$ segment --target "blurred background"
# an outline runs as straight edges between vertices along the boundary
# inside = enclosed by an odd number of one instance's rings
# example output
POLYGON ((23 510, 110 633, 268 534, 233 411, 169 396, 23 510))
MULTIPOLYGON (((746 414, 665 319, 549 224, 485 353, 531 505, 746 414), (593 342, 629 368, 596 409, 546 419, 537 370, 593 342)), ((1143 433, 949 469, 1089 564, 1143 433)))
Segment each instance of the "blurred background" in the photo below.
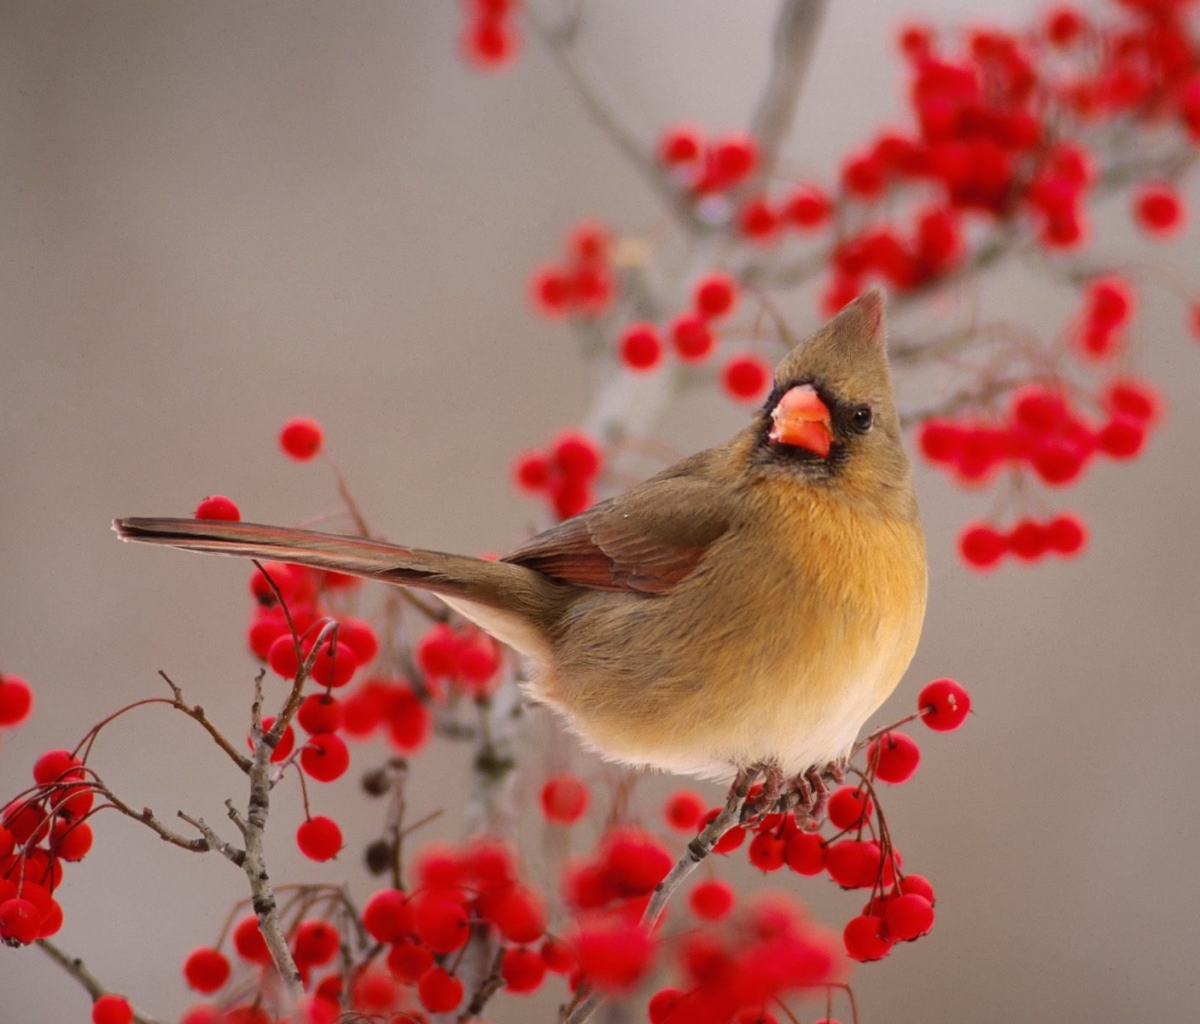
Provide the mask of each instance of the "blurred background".
MULTIPOLYGON (((470 552, 504 549, 523 539, 541 511, 509 485, 511 457, 577 422, 590 397, 579 354, 566 330, 533 317, 525 297, 530 268, 557 253, 566 227, 586 215, 647 238, 665 228, 660 204, 590 121, 547 54, 531 38, 509 72, 481 76, 458 59, 459 3, 129 2, 0 2, 0 669, 28 678, 38 701, 30 723, 0 738, 0 793, 21 790, 39 752, 75 741, 114 707, 165 691, 155 672, 163 668, 235 736, 245 729, 254 668, 242 641, 249 609, 244 565, 120 545, 108 528, 114 514, 186 515, 210 492, 232 495, 246 519, 291 523, 338 508, 335 484, 324 466, 288 463, 276 450, 276 430, 291 415, 316 416, 373 529, 399 542, 470 552)), ((887 811, 906 862, 937 885, 939 921, 931 936, 854 975, 863 1024, 1085 1020, 1095 1024, 1197 1020, 1200 1010, 1196 731, 1200 701, 1200 545, 1197 530, 1200 353, 1177 300, 1151 289, 1138 325, 1138 369, 1166 389, 1170 417, 1134 465, 1101 464, 1064 499, 1092 524, 1086 557, 975 575, 959 566, 953 541, 964 520, 987 513, 991 498, 963 493, 923 467, 917 473, 931 556, 930 612, 917 661, 878 721, 906 714, 927 679, 950 674, 970 688, 977 713, 959 733, 920 738, 925 756, 915 783, 888 792, 887 811)), ((91 857, 67 871, 59 944, 147 1013, 171 1020, 187 1000, 179 967, 191 947, 212 941, 245 879, 225 861, 168 848, 128 820, 104 816, 91 857)), ((583 49, 645 140, 681 118, 718 131, 743 127, 764 81, 774 2, 609 0, 592 6, 583 49)), ((832 4, 782 165, 792 174, 829 180, 842 154, 902 110, 905 75, 892 40, 901 21, 1018 24, 1038 8, 1025 0, 863 0, 832 4)), ((222 800, 245 791, 235 772, 183 717, 149 708, 105 731, 92 756, 98 771, 130 804, 223 819, 222 800)), ((373 890, 356 860, 379 812, 356 793, 355 770, 335 785, 313 787, 314 808, 339 818, 350 846, 338 862, 313 867, 293 850, 299 793, 283 786, 271 851, 275 879, 349 880, 360 897, 373 890)), ((37 949, 0 950, 0 1020, 86 1021, 88 997, 37 949)), ((1049 331, 1075 300, 1018 269, 992 278, 979 291, 982 307, 1049 331)), ((715 393, 668 407, 663 434, 685 451, 723 440, 746 416, 715 393)), ((444 806, 466 751, 440 744, 416 763, 413 815, 444 806)), ((858 903, 827 879, 774 878, 838 928, 858 903)), ((1097 210, 1101 257, 1135 251, 1124 204, 1097 210)), ((551 1020, 559 989, 539 1003, 497 1000, 494 1021, 551 1020)), ((1148 255, 1197 276, 1196 233, 1148 255)), ((817 325, 809 299, 784 306, 797 333, 817 325)), ((666 782, 652 779, 642 795, 648 821, 666 782)), ((457 806, 428 834, 458 836, 457 806)), ((382 748, 354 748, 355 768, 383 756, 382 748)), ((717 868, 724 878, 749 877, 740 858, 717 868)))

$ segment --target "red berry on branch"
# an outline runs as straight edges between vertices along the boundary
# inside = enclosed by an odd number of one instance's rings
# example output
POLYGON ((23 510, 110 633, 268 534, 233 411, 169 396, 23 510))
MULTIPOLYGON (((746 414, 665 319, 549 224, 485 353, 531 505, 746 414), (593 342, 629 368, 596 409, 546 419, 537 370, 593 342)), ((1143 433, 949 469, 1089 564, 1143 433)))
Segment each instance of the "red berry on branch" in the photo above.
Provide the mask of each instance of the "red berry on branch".
POLYGON ((81 768, 82 762, 69 751, 60 748, 43 753, 34 764, 32 774, 34 781, 42 785, 61 782, 82 780, 85 776, 81 768))
POLYGON ((1162 398, 1152 384, 1132 378, 1126 377, 1111 380, 1102 393, 1101 400, 1107 410, 1114 416, 1123 415, 1152 426, 1162 414, 1162 398))
POLYGON ((672 321, 669 330, 672 344, 677 356, 684 362, 698 362, 706 358, 714 349, 716 340, 705 318, 696 312, 689 311, 680 314, 672 321))
POLYGON ((548 265, 536 269, 531 276, 529 284, 529 295, 535 310, 547 318, 557 318, 565 316, 569 311, 573 297, 572 281, 569 275, 556 266, 548 265))
POLYGON ((1165 182, 1145 184, 1139 191, 1134 200, 1134 211, 1137 222, 1150 235, 1162 237, 1172 234, 1183 226, 1186 211, 1183 201, 1173 186, 1165 182))
POLYGON ((25 680, 17 676, 0 674, 0 726, 12 727, 22 724, 31 712, 33 703, 32 691, 25 680))
POLYGON ((659 365, 663 356, 663 345, 656 327, 648 323, 635 323, 625 329, 619 341, 619 351, 621 362, 630 369, 637 371, 647 371, 659 365))
POLYGON ((732 357, 725 365, 722 371, 722 386, 728 396, 739 401, 754 401, 766 394, 771 378, 770 367, 760 357, 744 354, 732 357))
POLYGON ((1080 40, 1087 28, 1087 23, 1083 15, 1077 8, 1067 5, 1061 5, 1051 8, 1045 15, 1044 29, 1047 40, 1053 45, 1060 48, 1068 48, 1080 40))
POLYGON ((311 737, 301 750, 299 759, 302 768, 309 777, 320 782, 330 782, 343 775, 349 765, 349 754, 344 742, 337 734, 316 734, 311 737))
POLYGON ((341 727, 343 716, 342 703, 335 697, 326 693, 314 693, 305 698, 297 712, 296 721, 308 733, 335 732, 341 727))
POLYGON ((8 898, 0 902, 0 938, 10 945, 25 945, 38 938, 43 915, 31 900, 23 898, 8 898))
POLYGON ((518 457, 513 470, 514 478, 519 489, 529 493, 535 493, 541 491, 548 485, 551 474, 550 466, 546 456, 539 452, 527 452, 518 457))
POLYGON ((602 263, 608 260, 612 244, 611 239, 611 232, 607 225, 595 220, 586 220, 580 222, 573 227, 567 238, 567 249, 570 256, 579 263, 586 264, 602 263))
POLYGON ((1024 561, 1037 561, 1047 552, 1048 540, 1045 525, 1031 518, 1023 518, 1016 523, 1008 535, 1008 548, 1018 558, 1024 561))
POLYGON ((1049 550, 1061 555, 1069 557, 1079 554, 1085 546, 1087 538, 1087 531, 1083 522, 1079 517, 1069 513, 1060 513, 1046 524, 1047 539, 1049 550))
POLYGON ((682 831, 695 831, 700 820, 706 809, 704 801, 699 794, 691 790, 678 790, 668 798, 664 807, 664 816, 669 826, 682 831))
POLYGON ((901 27, 898 34, 898 43, 900 51, 911 61, 923 60, 931 56, 933 51, 935 36, 933 29, 926 25, 913 23, 901 27))
POLYGON ((405 893, 399 890, 390 888, 376 891, 363 907, 362 916, 363 928, 380 943, 394 943, 402 941, 415 935, 414 909, 405 893))
POLYGON ((301 823, 296 834, 297 846, 306 857, 317 862, 323 862, 334 858, 343 846, 343 837, 340 828, 335 821, 325 816, 316 815, 301 823))
POLYGON ((864 825, 873 812, 873 802, 864 790, 854 786, 847 785, 838 788, 829 798, 827 813, 831 824, 839 830, 847 830, 864 825))
POLYGON ((886 173, 882 164, 873 153, 859 153, 849 157, 844 161, 841 171, 841 184, 846 193, 859 200, 872 201, 881 197, 885 191, 887 182, 886 173))
POLYGON ((916 741, 905 733, 897 732, 888 732, 870 745, 868 752, 868 764, 876 764, 876 778, 886 783, 899 784, 909 780, 915 773, 919 765, 920 751, 916 741))
MULTIPOLYGON (((292 752, 295 742, 294 730, 289 724, 282 732, 279 741, 271 755, 270 759, 271 763, 279 763, 286 759, 292 752)), ((262 731, 265 736, 272 728, 275 720, 273 716, 267 716, 262 719, 262 731)), ((247 736, 247 746, 253 753, 253 736, 247 736)))
POLYGON ((239 956, 249 962, 264 965, 272 964, 270 951, 260 930, 256 916, 251 915, 241 919, 235 926, 232 933, 233 945, 239 956))
POLYGON ((1129 459, 1138 455, 1144 446, 1146 435, 1144 423, 1132 417, 1118 414, 1106 423, 1096 435, 1097 448, 1110 457, 1116 459, 1129 459))
POLYGON ((720 272, 715 272, 698 279, 693 291, 693 303, 697 312, 707 320, 717 320, 725 317, 734 311, 739 295, 739 289, 736 281, 728 275, 720 272))
POLYGON ((343 616, 339 620, 338 640, 350 648, 354 654, 358 666, 368 665, 378 653, 379 643, 374 628, 366 621, 350 616, 343 616))
POLYGON ((582 818, 587 809, 589 794, 586 784, 574 774, 562 774, 549 779, 542 788, 540 798, 543 812, 548 820, 564 824, 573 824, 582 818))
POLYGON ((785 202, 781 211, 782 219, 800 230, 814 230, 822 226, 829 220, 832 210, 832 202, 827 194, 817 185, 801 185, 785 202))
POLYGON ((785 856, 786 862, 790 869, 802 875, 811 876, 819 874, 824 871, 827 863, 828 845, 818 833, 798 831, 789 838, 785 856))
POLYGON ((958 728, 965 720, 970 711, 971 703, 969 694, 962 686, 952 679, 939 679, 931 682, 922 689, 918 698, 918 708, 922 713, 922 721, 928 727, 936 731, 950 731, 958 728))
POLYGON ((677 125, 664 130, 659 142, 659 160, 668 166, 693 163, 699 159, 703 145, 701 132, 689 126, 677 125))
POLYGON ((689 907, 694 915, 701 920, 711 922, 723 920, 732 912, 735 901, 735 892, 729 884, 719 879, 709 879, 698 883, 693 887, 688 897, 689 907))
POLYGON ((134 1014, 131 1006, 125 998, 119 995, 110 993, 101 996, 94 1002, 92 1010, 92 1018, 93 1024, 131 1024, 134 1014))
POLYGON ((933 906, 936 902, 933 887, 925 877, 917 874, 905 874, 898 887, 900 894, 915 894, 923 897, 933 906))
POLYGON ((523 947, 505 949, 502 961, 501 974, 507 990, 514 993, 523 994, 533 992, 540 988, 545 978, 546 967, 544 962, 537 952, 523 947))
POLYGON ((293 418, 285 423, 279 435, 279 444, 284 454, 297 461, 307 461, 316 456, 323 446, 323 431, 319 423, 311 418, 293 418))
POLYGON ((763 831, 756 834, 749 844, 747 852, 751 865, 764 872, 771 872, 781 869, 785 863, 787 841, 781 837, 769 831, 763 831))
POLYGON ((197 520, 240 521, 240 511, 234 502, 226 496, 220 495, 214 495, 205 498, 199 503, 195 511, 194 516, 197 520))
POLYGON ((758 148, 754 139, 741 135, 732 135, 714 140, 708 151, 708 172, 716 189, 729 188, 739 184, 754 173, 758 164, 758 148))
POLYGON ((1134 294, 1128 282, 1118 277, 1106 277, 1097 279, 1090 283, 1085 294, 1085 314, 1089 322, 1104 327, 1111 328, 1125 325, 1132 316, 1134 307, 1134 294))
POLYGON ((332 688, 340 688, 348 683, 358 668, 358 661, 354 652, 347 644, 330 638, 323 643, 312 664, 311 677, 317 684, 332 688))
POLYGON ((387 967, 397 979, 406 984, 415 984, 424 973, 433 965, 434 959, 433 953, 425 946, 417 942, 403 942, 393 946, 386 959, 387 967))
POLYGON ((826 868, 831 878, 844 888, 867 888, 875 885, 880 879, 882 868, 882 858, 879 844, 869 840, 843 839, 831 844, 828 849, 826 868))
MULTIPOLYGON (((735 825, 725 832, 713 847, 713 852, 720 854, 725 854, 737 849, 742 845, 746 836, 746 829, 739 825, 735 825)), ((699 821, 699 831, 705 828, 720 814, 720 808, 710 808, 699 821)))
POLYGON ((461 49, 468 62, 483 71, 499 70, 515 59, 520 47, 520 36, 508 18, 479 14, 468 23, 461 38, 461 49))
POLYGON ((295 642, 290 632, 285 632, 277 637, 269 647, 266 660, 273 671, 284 679, 294 679, 299 671, 300 661, 295 642))
POLYGON ((580 432, 568 432, 561 435, 556 441, 552 449, 552 457, 560 473, 572 480, 590 481, 598 475, 602 466, 603 456, 599 445, 587 435, 580 432))
POLYGON ((844 944, 848 955, 854 960, 865 962, 882 959, 890 952, 893 942, 887 937, 883 920, 874 916, 860 916, 853 919, 847 924, 843 934, 844 944))
POLYGON ((64 861, 75 862, 82 860, 91 850, 94 839, 92 828, 85 822, 73 822, 65 817, 56 820, 52 832, 51 851, 64 861))
POLYGON ((582 975, 599 990, 605 992, 623 992, 635 986, 648 973, 652 963, 654 949, 650 938, 640 925, 618 921, 596 921, 582 926, 576 933, 572 942, 582 975))
POLYGON ((677 1016, 677 1011, 686 997, 686 993, 676 988, 663 988, 658 991, 650 998, 647 1009, 649 1024, 676 1024, 684 1018, 677 1016))
POLYGON ((990 524, 974 524, 967 527, 959 537, 959 551, 964 561, 973 568, 986 569, 994 567, 1008 550, 1007 539, 990 524))
POLYGON ((921 895, 911 894, 902 894, 885 902, 883 920, 889 937, 897 941, 911 941, 925 934, 932 928, 934 921, 934 913, 931 903, 921 895))
POLYGON ((337 928, 329 922, 321 919, 305 919, 298 925, 292 944, 295 957, 301 963, 311 966, 321 966, 332 960, 339 950, 341 938, 337 928))
POLYGON ((431 1013, 447 1013, 456 1009, 461 1004, 464 993, 464 986, 459 979, 449 974, 441 966, 432 966, 418 981, 418 996, 423 1007, 431 1013))
POLYGON ((217 949, 209 947, 200 947, 190 952, 183 965, 183 973, 188 986, 202 994, 210 994, 220 989, 230 977, 231 969, 228 958, 217 949))
POLYGON ((448 953, 460 949, 469 939, 471 930, 469 913, 461 901, 446 897, 433 892, 426 895, 416 902, 414 921, 417 936, 435 953, 448 953))
POLYGON ((758 243, 767 243, 774 240, 780 225, 780 216, 764 197, 755 197, 746 201, 738 214, 738 225, 743 236, 758 243))

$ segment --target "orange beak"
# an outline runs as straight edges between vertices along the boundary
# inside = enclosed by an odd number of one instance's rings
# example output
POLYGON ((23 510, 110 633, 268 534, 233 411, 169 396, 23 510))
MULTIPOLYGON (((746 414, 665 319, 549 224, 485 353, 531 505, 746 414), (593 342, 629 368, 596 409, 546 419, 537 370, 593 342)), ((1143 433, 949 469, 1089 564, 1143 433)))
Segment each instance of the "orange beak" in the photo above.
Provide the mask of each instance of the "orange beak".
POLYGON ((832 441, 831 418, 829 410, 812 386, 807 384, 793 387, 784 394, 772 411, 772 425, 769 435, 770 440, 784 444, 804 448, 823 458, 828 456, 832 441))

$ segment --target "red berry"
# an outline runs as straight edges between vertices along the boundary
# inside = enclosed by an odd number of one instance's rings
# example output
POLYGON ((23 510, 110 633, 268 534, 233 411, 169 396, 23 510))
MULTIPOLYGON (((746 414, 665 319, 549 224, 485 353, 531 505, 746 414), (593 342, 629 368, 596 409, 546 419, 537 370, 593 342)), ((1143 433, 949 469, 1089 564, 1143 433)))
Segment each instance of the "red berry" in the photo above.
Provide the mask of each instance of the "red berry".
POLYGON ((863 153, 850 156, 843 164, 841 172, 841 185, 847 193, 861 200, 873 200, 882 196, 887 184, 886 172, 881 162, 872 153, 863 153))
POLYGON ((919 746, 907 733, 889 732, 870 745, 868 753, 868 763, 876 763, 876 777, 881 781, 894 784, 903 783, 914 775, 919 764, 920 756, 919 746))
POLYGON ((30 715, 33 702, 32 691, 25 680, 17 676, 0 674, 0 726, 12 727, 20 724, 30 715))
POLYGON ((203 499, 196 508, 194 516, 197 520, 208 520, 231 521, 236 522, 240 520, 240 511, 234 502, 226 496, 220 495, 213 495, 203 499))
POLYGON ((895 940, 904 941, 913 940, 926 933, 933 927, 934 915, 931 903, 921 895, 911 894, 902 894, 885 902, 883 918, 889 937, 895 940))
POLYGON ((34 764, 32 775, 35 782, 44 785, 58 782, 79 781, 84 778, 84 773, 81 769, 82 762, 65 749, 55 749, 43 753, 34 764))
POLYGON ((811 230, 822 226, 829 218, 832 208, 832 203, 827 194, 816 185, 802 185, 785 202, 782 211, 783 219, 802 230, 811 230))
POLYGON ((648 323, 635 323, 626 328, 619 341, 619 352, 622 363, 632 370, 643 371, 652 369, 661 362, 663 355, 663 345, 656 328, 648 323))
POLYGON ((873 813, 873 803, 865 790, 848 785, 840 787, 830 796, 827 809, 829 822, 840 831, 863 826, 873 813))
POLYGON ((551 474, 550 466, 546 456, 538 452, 527 452, 518 457, 513 470, 514 478, 519 489, 528 492, 535 493, 544 489, 549 482, 551 474))
POLYGON ((520 994, 533 992, 540 988, 544 980, 546 972, 546 965, 538 953, 527 948, 520 947, 506 949, 502 961, 501 973, 508 991, 520 994))
POLYGON ((744 354, 729 359, 722 371, 722 386, 729 396, 740 401, 753 401, 759 398, 767 391, 771 378, 771 368, 762 360, 755 356, 744 354))
POLYGON ((970 712, 971 704, 969 693, 953 679, 938 679, 927 684, 921 691, 918 698, 918 708, 922 713, 922 721, 928 727, 936 731, 951 731, 962 725, 970 712))
POLYGON ((851 920, 844 929, 843 938, 847 953, 852 959, 863 962, 881 959, 889 953, 893 944, 886 935, 883 919, 873 916, 860 916, 851 920))
POLYGON ((215 992, 223 986, 230 976, 231 970, 228 958, 219 950, 209 947, 199 947, 190 953, 183 965, 183 973, 188 985, 193 989, 204 994, 215 992))
POLYGON ((688 126, 676 125, 665 130, 659 141, 659 158, 666 166, 693 163, 699 158, 703 141, 700 132, 688 126))
POLYGON ((716 343, 716 339, 705 318, 696 312, 689 311, 680 314, 672 321, 669 330, 673 347, 678 357, 685 362, 698 362, 706 358, 713 350, 716 343))
POLYGON ((1124 415, 1153 426, 1161 414, 1162 399, 1152 384, 1130 377, 1112 379, 1102 393, 1102 400, 1106 409, 1113 415, 1124 415))
POLYGON ((986 569, 995 566, 1000 560, 1007 550, 1007 541, 1004 535, 988 524, 974 524, 967 527, 960 536, 959 549, 964 561, 973 568, 986 569))
POLYGON ((539 897, 530 890, 510 883, 488 906, 487 916, 507 941, 525 944, 538 940, 546 931, 545 907, 539 897))
POLYGON ((1086 316, 1091 323, 1108 328, 1123 326, 1132 316, 1134 305, 1134 298, 1132 290, 1128 282, 1118 277, 1106 277, 1093 280, 1087 288, 1085 303, 1086 316))
POLYGON ((53 837, 51 845, 52 852, 64 861, 75 862, 82 860, 92 848, 94 837, 91 827, 85 822, 73 822, 67 818, 57 818, 52 831, 53 837))
POLYGON ((331 961, 339 949, 341 937, 337 928, 327 921, 319 919, 307 919, 300 922, 292 942, 293 951, 296 959, 306 965, 319 966, 331 961))
POLYGON ((301 852, 310 859, 320 862, 329 860, 336 856, 343 846, 343 837, 340 828, 335 821, 325 816, 316 815, 301 823, 297 831, 296 838, 297 844, 301 852))
POLYGON ((902 53, 911 60, 923 59, 931 55, 935 39, 934 30, 926 25, 914 23, 901 26, 898 33, 898 44, 902 53))
POLYGON ((1024 561, 1036 561, 1046 553, 1048 541, 1045 525, 1030 518, 1024 518, 1017 522, 1008 535, 1008 548, 1018 558, 1024 561))
POLYGON ((540 955, 546 964, 548 970, 560 974, 568 974, 574 971, 576 966, 576 959, 572 951, 565 943, 552 938, 547 938, 543 943, 540 949, 540 955))
POLYGON ((691 832, 695 831, 702 815, 705 811, 705 803, 699 794, 690 790, 678 790, 669 797, 664 807, 664 815, 668 825, 678 830, 691 832))
POLYGON ((235 926, 232 933, 233 944, 239 956, 252 963, 267 965, 272 963, 271 955, 260 929, 256 916, 251 915, 241 919, 235 926))
POLYGON ((790 869, 800 874, 811 876, 819 874, 824 871, 827 863, 828 846, 818 833, 798 831, 789 838, 786 851, 786 861, 790 869))
POLYGON ((1046 37, 1055 47, 1066 48, 1078 41, 1086 29, 1087 24, 1081 12, 1073 6, 1060 5, 1050 9, 1046 14, 1044 23, 1046 37))
POLYGON ((826 867, 831 878, 844 888, 867 888, 876 884, 881 877, 882 863, 880 847, 874 841, 849 839, 842 839, 829 846, 826 867))
POLYGON ((714 141, 709 150, 709 173, 715 186, 720 189, 727 188, 738 184, 755 172, 758 162, 758 149, 755 140, 748 136, 732 135, 714 141))
POLYGON ((753 866, 764 872, 773 872, 784 867, 787 841, 769 831, 761 831, 751 841, 747 851, 750 862, 753 866))
POLYGON ((639 925, 617 921, 593 923, 583 927, 577 932, 573 944, 583 976, 598 989, 605 992, 620 992, 630 989, 640 981, 650 968, 653 955, 653 946, 649 936, 639 925))
POLYGON ((722 920, 730 914, 735 902, 735 892, 729 884, 718 879, 711 879, 697 883, 692 889, 688 897, 689 906, 693 914, 701 920, 712 922, 722 920))
POLYGON ((293 418, 285 423, 279 435, 279 445, 283 452, 292 459, 299 461, 311 460, 321 450, 323 442, 323 431, 319 423, 311 418, 293 418))
POLYGON ((339 620, 338 640, 353 651, 358 666, 367 665, 373 660, 378 652, 379 645, 377 636, 371 624, 363 620, 346 615, 339 620))
POLYGON ((1145 442, 1146 433, 1144 423, 1127 416, 1117 415, 1102 427, 1096 436, 1097 447, 1111 458, 1120 459, 1132 458, 1139 454, 1145 442))
POLYGON ((587 482, 570 479, 559 479, 552 488, 551 501, 554 510, 560 520, 564 520, 579 514, 591 506, 595 500, 593 490, 587 482))
POLYGON ((1049 550, 1061 555, 1069 557, 1079 554, 1087 542, 1087 531, 1084 523, 1079 517, 1070 513, 1060 513, 1046 524, 1047 539, 1049 550))
POLYGON ((707 320, 720 319, 730 314, 735 307, 738 299, 738 286, 735 280, 728 275, 720 272, 714 272, 697 281, 693 293, 693 301, 696 311, 707 320))
POLYGON ((761 243, 773 240, 779 228, 780 216, 764 197, 753 197, 745 203, 739 213, 739 228, 744 237, 761 243))
MULTIPOLYGON (((726 854, 740 847, 746 838, 746 829, 739 825, 735 825, 725 832, 713 847, 713 852, 720 854, 726 854)), ((698 831, 703 831, 720 813, 721 808, 710 808, 698 822, 698 831)))
POLYGON ((341 701, 327 693, 313 693, 304 699, 297 713, 296 720, 301 727, 310 733, 335 732, 342 726, 343 712, 341 701))
POLYGON ((611 245, 611 232, 603 222, 586 220, 580 222, 573 227, 567 239, 567 250, 573 258, 583 264, 593 264, 607 261, 611 245))
POLYGON ((649 1024, 681 1024, 682 1017, 676 1015, 676 1011, 686 997, 686 993, 676 988, 663 988, 655 993, 649 1001, 647 1009, 649 1024))
POLYGON ((963 431, 959 425, 950 421, 932 419, 923 422, 918 429, 918 444, 925 457, 935 463, 949 463, 955 461, 961 449, 963 431))
POLYGON ((925 877, 917 874, 906 874, 899 883, 899 891, 904 894, 915 894, 923 897, 933 906, 936 902, 933 887, 925 877))
POLYGON ((470 921, 468 911, 460 901, 430 893, 417 902, 414 919, 417 936, 436 953, 448 953, 460 949, 470 938, 470 921))
POLYGON ((414 911, 406 895, 402 891, 388 888, 376 891, 363 907, 362 916, 363 927, 373 938, 382 943, 395 943, 406 939, 414 934, 414 911))
POLYGON ((1165 182, 1144 185, 1135 197, 1135 216, 1144 231, 1152 235, 1163 236, 1171 234, 1183 226, 1185 208, 1182 200, 1173 186, 1165 182))
POLYGON ((315 781, 330 782, 343 775, 349 765, 349 754, 345 744, 338 735, 330 733, 320 733, 311 736, 300 752, 300 764, 305 773, 315 781))
POLYGON ((461 48, 466 59, 477 68, 485 71, 498 70, 515 59, 520 47, 520 37, 510 19, 485 14, 481 14, 468 23, 461 38, 461 48))
POLYGON ((553 446, 553 459, 559 470, 565 477, 576 480, 589 481, 593 479, 599 474, 602 464, 602 453, 598 444, 585 434, 578 432, 568 432, 559 437, 553 446))
POLYGON ((572 284, 568 275, 555 266, 547 266, 536 269, 530 279, 529 292, 535 309, 544 316, 551 318, 565 316, 570 307, 572 296, 572 284))
POLYGON ((403 942, 393 946, 387 957, 387 966, 396 978, 406 984, 414 984, 433 965, 434 959, 433 953, 425 946, 417 942, 403 942))
POLYGON ((290 632, 284 632, 273 641, 267 652, 267 663, 275 673, 286 679, 294 679, 299 671, 300 661, 295 642, 290 632))
POLYGON ((447 1013, 456 1009, 462 1001, 464 993, 464 986, 458 978, 450 975, 440 966, 432 966, 420 977, 418 984, 418 996, 423 1007, 432 1013, 447 1013))
POLYGON ((38 938, 43 915, 31 900, 23 898, 8 898, 0 902, 0 939, 11 945, 27 944, 38 938))
POLYGON ((311 670, 311 678, 320 685, 332 688, 338 688, 347 684, 357 669, 358 661, 354 652, 347 644, 330 638, 322 646, 313 662, 311 670))
POLYGON ((547 781, 541 791, 541 804, 543 812, 548 820, 564 824, 572 824, 582 818, 587 809, 589 794, 586 784, 576 776, 571 774, 563 774, 554 777, 547 781))
POLYGON ((94 1002, 92 1010, 92 1018, 93 1024, 131 1024, 134 1014, 131 1006, 125 998, 119 995, 110 993, 101 996, 94 1002))

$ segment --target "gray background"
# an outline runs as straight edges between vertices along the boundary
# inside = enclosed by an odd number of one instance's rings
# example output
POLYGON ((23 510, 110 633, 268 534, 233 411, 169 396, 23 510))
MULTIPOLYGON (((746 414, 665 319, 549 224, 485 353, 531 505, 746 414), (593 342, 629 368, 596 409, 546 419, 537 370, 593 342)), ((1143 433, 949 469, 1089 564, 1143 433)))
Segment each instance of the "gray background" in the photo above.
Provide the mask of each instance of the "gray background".
MULTIPOLYGON (((235 734, 242 728, 253 669, 241 646, 248 605, 242 566, 120 546, 107 528, 113 514, 187 514, 207 492, 234 495, 247 518, 291 523, 338 505, 326 471, 283 462, 273 446, 279 423, 298 412, 318 416, 375 530, 409 543, 467 551, 503 549, 521 539, 537 511, 507 486, 510 457, 575 420, 588 394, 567 334, 532 318, 523 300, 528 269, 557 250, 565 225, 589 213, 647 236, 662 228, 660 207, 589 122, 536 43, 509 74, 481 78, 454 58, 461 16, 457 3, 0 3, 0 665, 31 680, 39 703, 31 725, 0 738, 0 792, 21 789, 40 750, 73 743, 94 721, 121 704, 162 691, 154 672, 164 667, 235 734)), ((931 600, 923 647, 888 711, 903 713, 926 678, 953 674, 972 688, 978 712, 963 731, 926 743, 918 783, 892 791, 887 806, 909 866, 937 884, 939 923, 930 938, 856 974, 864 1022, 1194 1020, 1200 1008, 1195 742, 1199 552, 1196 539, 1197 344, 1183 333, 1179 300, 1154 290, 1138 329, 1137 366, 1166 386, 1172 414, 1143 459, 1128 467, 1099 466, 1064 502, 1087 512, 1094 538, 1086 559, 976 577, 957 566, 954 532, 992 499, 954 490, 928 470, 918 476, 931 550, 931 600)), ((101 818, 96 853, 67 874, 61 944, 149 1012, 167 1017, 183 1004, 180 961, 193 944, 211 941, 244 880, 225 862, 168 849, 128 820, 101 818)), ((586 47, 644 134, 682 117, 719 129, 741 125, 761 85, 773 3, 598 3, 586 47)), ((902 70, 889 41, 903 15, 1015 22, 1033 3, 843 1, 831 13, 786 158, 797 174, 828 174, 840 154, 901 108, 902 70)), ((94 763, 132 803, 221 817, 221 799, 242 793, 234 773, 184 722, 151 708, 104 733, 94 763)), ((0 950, 0 1020, 87 1020, 86 997, 37 950, 0 950)), ((1060 322, 1072 302, 1032 276, 1014 272, 987 284, 984 308, 1037 326, 1060 322)), ((683 402, 668 412, 665 434, 684 449, 714 443, 736 428, 743 414, 716 398, 683 402)), ((1100 251, 1195 267, 1195 241, 1136 250, 1120 203, 1101 212, 1100 251)), ((316 809, 334 810, 353 845, 370 834, 370 814, 348 780, 315 792, 316 809)), ((347 878, 366 893, 353 855, 317 869, 295 861, 287 828, 275 836, 276 877, 347 878)), ((414 813, 444 801, 434 779, 461 771, 463 752, 439 746, 418 767, 414 813)), ((782 879, 828 922, 850 917, 857 900, 826 882, 782 879)), ((510 1000, 495 1021, 531 1019, 529 1006, 510 1000)), ((816 323, 808 301, 788 307, 799 330, 816 323)), ((278 813, 294 822, 299 798, 289 787, 278 813)), ((439 830, 456 835, 455 807, 439 830)))

